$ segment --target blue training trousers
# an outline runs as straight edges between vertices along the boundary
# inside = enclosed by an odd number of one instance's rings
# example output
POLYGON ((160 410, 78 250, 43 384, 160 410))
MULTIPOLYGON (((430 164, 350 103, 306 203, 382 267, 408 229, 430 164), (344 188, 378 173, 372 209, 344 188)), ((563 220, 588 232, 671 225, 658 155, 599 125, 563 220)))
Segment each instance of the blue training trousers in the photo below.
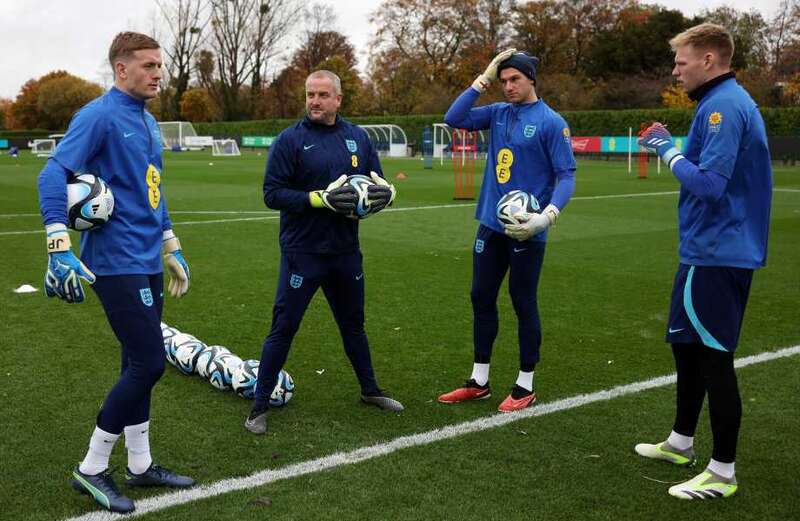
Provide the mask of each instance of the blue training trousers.
POLYGON ((346 353, 358 379, 362 393, 375 392, 378 388, 372 365, 367 336, 364 329, 364 273, 361 253, 357 251, 351 254, 329 255, 288 252, 282 253, 271 327, 263 345, 258 377, 254 407, 267 408, 270 394, 277 382, 279 372, 286 362, 293 338, 298 330, 306 309, 317 290, 322 288, 340 331, 346 353))
POLYGON ((165 366, 165 355, 160 324, 163 305, 163 273, 151 275, 98 276, 92 287, 99 298, 112 329, 121 344, 121 373, 118 381, 108 394, 97 417, 97 426, 108 433, 121 434, 125 426, 139 424, 149 420, 151 390, 164 372, 165 366))
POLYGON ((480 224, 473 251, 473 274, 471 294, 473 313, 474 363, 490 363, 493 346, 499 327, 497 300, 499 290, 506 273, 509 272, 509 292, 518 321, 518 332, 520 369, 527 372, 532 371, 540 358, 541 328, 537 299, 538 283, 545 252, 545 243, 536 241, 521 242, 494 231, 480 224))

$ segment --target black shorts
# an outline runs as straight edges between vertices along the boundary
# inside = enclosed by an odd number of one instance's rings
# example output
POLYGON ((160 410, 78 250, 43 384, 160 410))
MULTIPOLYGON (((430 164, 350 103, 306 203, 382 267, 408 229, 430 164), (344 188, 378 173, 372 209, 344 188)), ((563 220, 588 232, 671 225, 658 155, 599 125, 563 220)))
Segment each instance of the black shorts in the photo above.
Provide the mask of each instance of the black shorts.
POLYGON ((670 343, 700 343, 712 348, 730 352, 735 351, 738 341, 753 274, 753 270, 740 268, 695 266, 680 264, 674 281, 666 339, 670 343))

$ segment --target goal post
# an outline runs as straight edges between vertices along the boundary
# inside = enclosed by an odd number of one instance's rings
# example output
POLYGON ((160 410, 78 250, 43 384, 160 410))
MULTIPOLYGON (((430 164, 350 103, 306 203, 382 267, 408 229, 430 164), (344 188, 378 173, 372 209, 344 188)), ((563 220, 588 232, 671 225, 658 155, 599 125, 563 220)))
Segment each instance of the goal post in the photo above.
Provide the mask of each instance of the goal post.
POLYGON ((48 157, 52 156, 56 146, 56 139, 34 139, 30 144, 31 153, 36 155, 38 157, 48 157))
POLYGON ((180 121, 174 121, 170 122, 158 122, 161 131, 162 145, 164 149, 171 149, 178 148, 182 150, 190 148, 191 138, 187 142, 187 138, 197 137, 197 133, 190 122, 180 121))
POLYGON ((216 157, 223 157, 240 156, 241 154, 236 140, 232 139, 214 139, 212 147, 212 155, 216 157))

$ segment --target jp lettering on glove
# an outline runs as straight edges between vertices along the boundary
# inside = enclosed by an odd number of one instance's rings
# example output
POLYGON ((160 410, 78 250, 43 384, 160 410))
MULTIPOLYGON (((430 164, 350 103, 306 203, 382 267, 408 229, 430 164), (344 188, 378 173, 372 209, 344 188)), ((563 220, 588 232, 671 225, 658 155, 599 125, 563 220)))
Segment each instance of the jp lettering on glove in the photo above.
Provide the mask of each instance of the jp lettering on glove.
POLYGON ((327 208, 337 213, 348 215, 355 211, 358 199, 358 195, 354 187, 345 184, 347 177, 346 175, 342 175, 331 183, 323 190, 316 190, 309 193, 309 199, 310 203, 313 208, 327 208))
POLYGON ((45 292, 48 297, 56 296, 69 303, 79 303, 84 301, 85 295, 80 279, 84 279, 90 284, 94 283, 96 279, 95 275, 74 254, 71 250, 71 243, 66 225, 59 223, 46 226, 47 240, 48 264, 45 279, 45 292))

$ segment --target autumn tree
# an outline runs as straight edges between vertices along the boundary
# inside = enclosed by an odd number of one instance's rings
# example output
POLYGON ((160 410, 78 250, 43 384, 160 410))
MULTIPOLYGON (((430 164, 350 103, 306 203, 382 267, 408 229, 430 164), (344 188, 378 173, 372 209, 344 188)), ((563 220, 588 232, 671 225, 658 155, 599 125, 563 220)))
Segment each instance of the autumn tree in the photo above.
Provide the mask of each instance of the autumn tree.
POLYGON ((102 94, 102 90, 100 86, 71 75, 65 71, 53 71, 37 79, 30 80, 24 84, 10 108, 11 117, 15 128, 25 129, 42 128, 57 130, 65 129, 75 111, 94 98, 102 94))
POLYGON ((208 93, 205 89, 199 88, 193 88, 186 91, 181 99, 180 110, 185 120, 192 122, 201 122, 212 121, 214 119, 214 106, 208 93))
POLYGON ((173 89, 165 89, 161 92, 172 94, 167 97, 162 96, 162 103, 167 100, 167 106, 161 106, 161 115, 166 119, 181 119, 180 104, 184 93, 189 87, 190 75, 195 54, 199 51, 206 38, 204 31, 210 19, 208 0, 156 0, 164 24, 167 28, 170 36, 169 43, 162 46, 165 56, 164 70, 166 77, 164 83, 173 89))

